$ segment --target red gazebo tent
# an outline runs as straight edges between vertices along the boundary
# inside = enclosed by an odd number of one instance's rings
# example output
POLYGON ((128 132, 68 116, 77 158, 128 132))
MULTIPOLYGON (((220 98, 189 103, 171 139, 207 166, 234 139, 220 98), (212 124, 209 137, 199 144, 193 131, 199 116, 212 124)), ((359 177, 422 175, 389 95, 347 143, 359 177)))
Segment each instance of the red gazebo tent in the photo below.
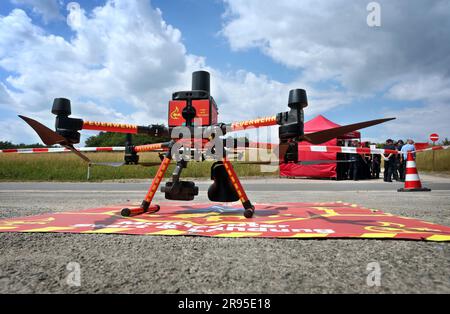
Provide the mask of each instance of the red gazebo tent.
MULTIPOLYGON (((328 178, 336 178, 337 175, 336 171, 337 163, 331 163, 311 165, 284 164, 280 164, 280 176, 297 177, 328 178)), ((304 125, 304 133, 310 133, 332 128, 339 127, 341 126, 333 122, 321 115, 319 115, 311 120, 307 121, 304 125)), ((336 160, 338 154, 336 153, 310 152, 298 151, 299 160, 303 161, 314 160, 336 160)), ((361 134, 357 131, 354 131, 319 145, 329 145, 336 146, 339 139, 361 139, 361 134)), ((300 142, 299 145, 310 146, 313 144, 306 142, 300 142)))

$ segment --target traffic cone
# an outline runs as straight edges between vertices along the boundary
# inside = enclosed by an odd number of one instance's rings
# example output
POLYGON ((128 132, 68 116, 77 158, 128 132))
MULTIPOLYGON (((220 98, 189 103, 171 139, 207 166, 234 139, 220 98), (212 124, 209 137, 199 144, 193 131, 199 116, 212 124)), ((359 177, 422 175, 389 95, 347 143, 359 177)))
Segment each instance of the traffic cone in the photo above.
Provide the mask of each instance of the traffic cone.
POLYGON ((408 152, 407 157, 406 167, 405 184, 404 188, 398 189, 398 192, 403 192, 426 191, 431 191, 431 189, 426 188, 422 186, 418 173, 416 166, 416 163, 413 156, 412 152, 408 152))

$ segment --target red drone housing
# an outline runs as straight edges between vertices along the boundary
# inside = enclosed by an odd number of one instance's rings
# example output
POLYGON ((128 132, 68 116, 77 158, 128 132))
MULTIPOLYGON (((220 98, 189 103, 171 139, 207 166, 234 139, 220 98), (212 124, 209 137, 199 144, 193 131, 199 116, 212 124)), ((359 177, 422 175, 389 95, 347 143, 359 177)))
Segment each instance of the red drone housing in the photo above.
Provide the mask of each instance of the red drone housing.
POLYGON ((214 99, 210 94, 210 74, 205 71, 195 71, 192 76, 192 90, 188 91, 180 91, 172 94, 172 99, 169 103, 168 118, 168 125, 170 129, 174 127, 185 126, 210 126, 218 122, 218 108, 214 99))

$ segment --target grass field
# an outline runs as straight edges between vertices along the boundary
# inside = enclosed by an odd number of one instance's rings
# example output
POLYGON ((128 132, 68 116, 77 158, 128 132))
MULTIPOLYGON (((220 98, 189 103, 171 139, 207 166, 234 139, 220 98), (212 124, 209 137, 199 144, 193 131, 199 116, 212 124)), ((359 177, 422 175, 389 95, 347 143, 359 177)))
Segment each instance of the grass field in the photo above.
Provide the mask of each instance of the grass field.
MULTIPOLYGON (((62 153, 58 154, 6 154, 0 155, 0 181, 87 181, 87 164, 73 154, 67 153, 62 153)), ((116 168, 103 166, 95 166, 91 168, 91 181, 95 181, 129 179, 144 179, 152 178, 157 171, 157 167, 125 166, 116 168)), ((210 176, 210 168, 213 163, 208 161, 200 163, 192 162, 188 164, 188 168, 183 170, 183 177, 202 177, 206 178, 210 176)), ((260 166, 256 165, 235 165, 235 169, 239 176, 243 177, 260 176, 278 176, 278 172, 261 172, 260 166)), ((441 151, 435 151, 435 172, 450 174, 450 150, 443 150, 441 151)), ((118 162, 123 161, 123 152, 115 153, 87 153, 88 157, 95 161, 103 161, 118 162)), ((417 163, 419 172, 425 171, 428 172, 432 171, 432 152, 424 152, 417 155, 417 163)), ((142 162, 159 161, 157 153, 141 153, 140 156, 142 162)), ((170 167, 166 174, 166 177, 170 176, 174 167, 173 161, 170 167)))
POLYGON ((435 151, 435 169, 433 169, 433 152, 429 151, 420 153, 418 153, 416 158, 418 170, 421 171, 425 171, 429 172, 430 171, 441 172, 449 174, 450 172, 450 149, 446 150, 441 150, 435 151))
MULTIPOLYGON (((0 155, 0 181, 87 181, 87 164, 76 156, 70 153, 62 153, 44 154, 6 154, 0 155)), ((120 167, 94 166, 91 169, 91 181, 113 180, 126 179, 145 179, 152 178, 159 167, 127 166, 120 167)), ((210 169, 213 161, 207 161, 205 162, 190 162, 187 168, 183 170, 182 177, 210 177, 210 169)), ((260 165, 235 165, 235 169, 239 176, 277 176, 278 172, 272 173, 260 172, 260 165)), ((114 162, 119 162, 123 161, 123 152, 111 153, 103 153, 89 153, 85 154, 93 161, 114 162)), ((145 162, 159 161, 157 153, 140 153, 140 161, 145 162)), ((170 176, 174 168, 175 162, 173 162, 166 173, 166 177, 170 176)))

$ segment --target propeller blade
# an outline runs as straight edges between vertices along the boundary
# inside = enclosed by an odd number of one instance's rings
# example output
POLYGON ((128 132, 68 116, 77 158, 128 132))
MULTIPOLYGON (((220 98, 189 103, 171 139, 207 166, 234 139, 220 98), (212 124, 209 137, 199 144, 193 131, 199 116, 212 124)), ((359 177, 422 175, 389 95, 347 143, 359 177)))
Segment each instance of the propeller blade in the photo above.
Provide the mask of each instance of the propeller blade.
MULTIPOLYGON (((127 164, 124 162, 90 162, 91 165, 105 166, 116 167, 126 166, 127 164)), ((137 166, 138 165, 146 167, 160 166, 161 162, 144 162, 142 163, 135 164, 131 164, 128 166, 133 166, 133 165, 137 166)))
POLYGON ((119 167, 125 165, 125 163, 123 162, 92 162, 89 164, 94 165, 104 166, 119 167))
POLYGON ((60 145, 67 144, 67 140, 65 138, 54 131, 45 126, 39 122, 30 118, 20 115, 18 116, 22 119, 34 129, 39 136, 43 142, 44 144, 49 145, 62 144, 60 145))
POLYGON ((249 165, 263 165, 278 164, 279 162, 278 160, 275 160, 271 161, 244 161, 232 162, 236 164, 249 165))
POLYGON ((62 136, 54 131, 45 126, 39 122, 33 119, 20 115, 18 116, 22 119, 34 129, 41 139, 46 145, 53 145, 58 144, 68 149, 74 153, 85 161, 91 163, 90 159, 86 156, 80 152, 62 136))
POLYGON ((71 145, 61 145, 64 147, 70 150, 85 161, 89 163, 91 163, 91 160, 86 156, 77 150, 74 146, 70 144, 71 145))
POLYGON ((332 139, 350 132, 360 129, 375 125, 389 121, 396 118, 386 118, 384 119, 380 119, 362 122, 344 126, 334 128, 303 135, 300 138, 300 140, 307 141, 313 144, 320 144, 328 141, 332 139))

